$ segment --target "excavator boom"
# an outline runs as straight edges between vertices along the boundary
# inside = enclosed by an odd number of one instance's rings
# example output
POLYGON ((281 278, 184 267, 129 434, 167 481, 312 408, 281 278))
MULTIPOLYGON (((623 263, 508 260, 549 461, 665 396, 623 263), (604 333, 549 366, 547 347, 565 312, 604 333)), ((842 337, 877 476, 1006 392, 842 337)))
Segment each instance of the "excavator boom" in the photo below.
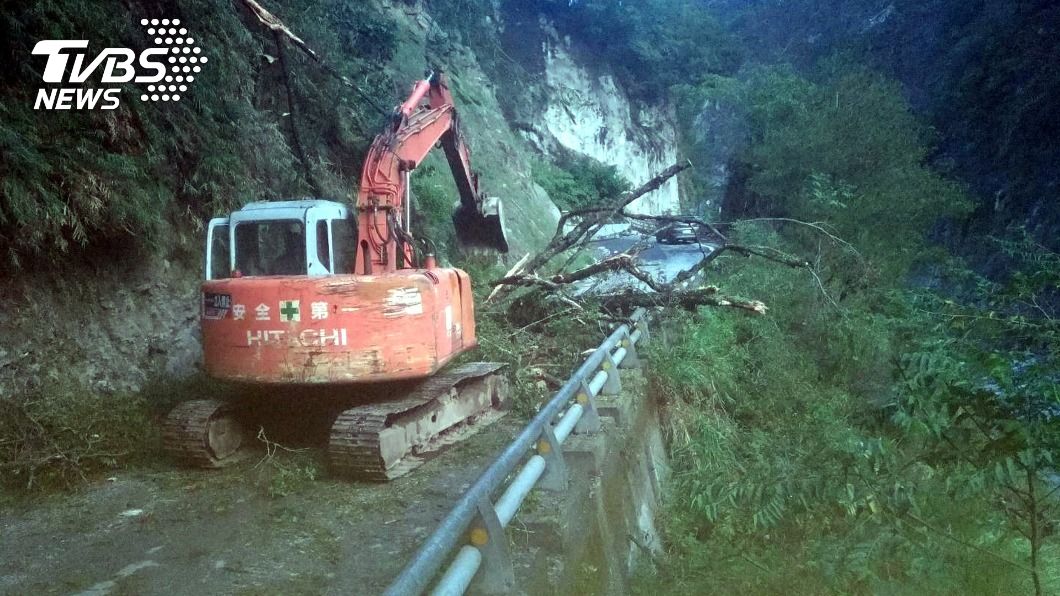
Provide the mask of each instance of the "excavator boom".
POLYGON ((439 143, 443 149, 456 183, 460 200, 452 216, 458 239, 464 246, 477 246, 508 252, 500 200, 484 195, 479 187, 478 175, 470 167, 470 151, 460 131, 459 118, 444 75, 433 73, 415 85, 408 99, 396 109, 386 130, 375 139, 366 158, 357 199, 359 241, 355 272, 362 274, 375 274, 410 266, 407 244, 411 236, 409 226, 410 212, 409 175, 439 143))

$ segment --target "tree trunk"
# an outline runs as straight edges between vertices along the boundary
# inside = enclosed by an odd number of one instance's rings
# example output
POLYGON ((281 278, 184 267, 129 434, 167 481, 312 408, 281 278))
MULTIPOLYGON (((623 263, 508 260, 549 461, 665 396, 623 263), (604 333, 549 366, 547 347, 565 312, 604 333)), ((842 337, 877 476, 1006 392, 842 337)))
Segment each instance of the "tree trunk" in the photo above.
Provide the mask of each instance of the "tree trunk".
POLYGON ((1040 515, 1036 490, 1036 476, 1029 466, 1026 470, 1029 520, 1030 529, 1029 536, 1031 553, 1030 558, 1031 573, 1035 591, 1035 596, 1042 596, 1043 593, 1040 578, 1038 562, 1041 540, 1039 522, 1040 515))

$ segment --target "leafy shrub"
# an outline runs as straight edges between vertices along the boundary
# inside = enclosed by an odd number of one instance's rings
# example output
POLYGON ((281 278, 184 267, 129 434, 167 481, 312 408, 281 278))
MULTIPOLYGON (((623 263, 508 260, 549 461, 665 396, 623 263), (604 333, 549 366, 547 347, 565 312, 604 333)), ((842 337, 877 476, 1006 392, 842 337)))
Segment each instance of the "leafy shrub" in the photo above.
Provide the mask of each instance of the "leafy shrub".
MULTIPOLYGON (((735 178, 724 208, 731 218, 751 216, 789 217, 812 222, 822 222, 867 255, 878 271, 891 281, 903 276, 924 248, 927 231, 942 217, 951 217, 967 212, 970 204, 959 186, 936 173, 927 164, 930 146, 928 132, 916 119, 895 84, 860 67, 834 61, 823 66, 819 81, 809 79, 784 66, 754 67, 738 79, 714 77, 697 86, 682 88, 682 118, 695 118, 707 102, 729 106, 748 128, 745 146, 738 156, 737 171, 746 172, 745 179, 735 178)), ((693 151, 707 150, 693 145, 693 151)))
MULTIPOLYGON (((774 320, 705 312, 662 323, 671 332, 656 332, 647 371, 652 394, 667 404, 674 479, 664 518, 669 555, 659 569, 642 571, 634 585, 634 593, 910 593, 958 591, 977 593, 989 586, 1026 585, 1022 569, 997 558, 1018 560, 1026 551, 1003 530, 1004 522, 981 492, 948 493, 949 482, 933 462, 921 460, 919 448, 875 415, 863 395, 841 390, 865 363, 849 360, 837 376, 816 365, 841 344, 815 345, 789 326, 788 316, 773 308, 774 320), (964 541, 982 546, 982 550, 960 544, 964 541)), ((779 294, 790 290, 781 274, 762 274, 762 286, 775 285, 779 294)), ((854 326, 836 330, 837 337, 857 332, 854 326)), ((804 294, 794 300, 813 300, 804 294)))
POLYGON ((631 184, 620 174, 615 166, 607 165, 587 156, 570 154, 563 157, 559 163, 537 162, 533 165, 532 172, 535 182, 543 188, 554 202, 563 209, 574 210, 592 207, 617 197, 631 189, 631 184))
MULTIPOLYGON (((1055 390, 1052 312, 1028 308, 1055 280, 1055 254, 1024 240, 1004 243, 1025 265, 1005 287, 981 281, 969 286, 981 290, 970 306, 937 297, 911 299, 892 285, 844 287, 823 264, 819 280, 802 271, 749 265, 722 256, 716 275, 730 291, 764 300, 771 307, 768 317, 750 318, 711 310, 669 321, 650 355, 662 363, 647 367, 652 394, 667 405, 675 480, 664 523, 672 556, 658 569, 641 574, 638 592, 855 593, 989 592, 997 589, 1031 591, 1029 524, 1043 510, 1019 506, 1018 494, 1049 488, 1027 478, 1048 469, 1044 454, 1055 445, 1055 423, 1000 416, 996 390, 1005 391, 1017 405, 1026 394, 1047 403, 1055 390), (1017 352, 998 358, 997 347, 1022 334, 1021 347, 1036 346, 1036 357, 1012 375, 1017 352), (952 314, 953 337, 939 336, 946 327, 926 314, 952 314), (834 292, 836 307, 824 293, 834 292)), ((732 231, 735 242, 794 248, 803 241, 797 234, 777 234, 764 226, 747 224, 732 231)), ((1048 556, 1057 549, 1043 535, 1036 546, 1040 584, 1050 587, 1057 569, 1048 556)))
POLYGON ((257 486, 270 498, 277 499, 301 492, 312 486, 321 475, 322 466, 312 454, 304 452, 288 452, 275 443, 266 443, 268 454, 255 466, 257 486))
POLYGON ((504 362, 510 382, 511 408, 520 415, 532 416, 543 402, 553 395, 557 387, 550 381, 563 380, 581 363, 583 350, 594 348, 610 333, 607 323, 598 319, 590 309, 582 311, 567 304, 533 291, 519 292, 514 305, 485 304, 484 300, 493 288, 486 281, 501 278, 506 271, 497 265, 472 261, 464 266, 473 280, 481 280, 473 286, 476 302, 476 335, 480 344, 476 350, 462 357, 462 361, 487 361, 504 362))
POLYGON ((411 174, 411 191, 413 203, 413 226, 417 236, 428 240, 441 257, 452 260, 457 246, 455 231, 451 220, 454 210, 454 206, 460 199, 453 179, 441 156, 431 155, 425 162, 411 174))

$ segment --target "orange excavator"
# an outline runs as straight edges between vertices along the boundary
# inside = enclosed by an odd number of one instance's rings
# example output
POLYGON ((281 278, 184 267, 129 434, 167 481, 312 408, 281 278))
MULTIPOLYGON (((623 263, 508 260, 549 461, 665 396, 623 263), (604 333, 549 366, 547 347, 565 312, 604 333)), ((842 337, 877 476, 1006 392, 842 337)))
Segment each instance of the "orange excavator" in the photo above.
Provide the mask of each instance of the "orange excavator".
MULTIPOLYGON (((317 393, 342 406, 331 427, 328 448, 330 466, 341 475, 384 481, 404 473, 421 461, 418 456, 445 442, 449 431, 489 418, 506 400, 507 385, 498 363, 472 363, 443 370, 448 362, 477 345, 470 279, 463 270, 438 266, 434 256, 417 248, 411 229, 410 173, 440 143, 456 181, 459 197, 452 219, 462 245, 508 252, 501 203, 480 190, 447 81, 442 74, 429 74, 396 109, 385 129, 372 144, 364 164, 355 209, 341 202, 313 199, 251 203, 226 217, 211 220, 207 233, 206 278, 202 285, 202 338, 206 373, 216 379, 264 389, 283 398, 288 417, 305 415, 297 396, 317 393)), ((205 399, 181 403, 165 418, 165 449, 184 464, 216 468, 232 460, 248 438, 246 416, 255 404, 205 399)))

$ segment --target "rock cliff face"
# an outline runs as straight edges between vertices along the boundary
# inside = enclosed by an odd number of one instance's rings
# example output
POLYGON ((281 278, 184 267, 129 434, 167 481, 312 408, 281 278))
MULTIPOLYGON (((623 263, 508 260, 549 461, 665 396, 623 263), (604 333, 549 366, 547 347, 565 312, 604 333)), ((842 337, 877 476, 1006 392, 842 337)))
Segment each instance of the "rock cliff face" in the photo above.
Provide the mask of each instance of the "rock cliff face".
POLYGON ((693 158, 706 186, 700 190, 702 194, 692 200, 694 210, 700 215, 717 220, 723 217, 722 210, 726 195, 734 176, 733 167, 739 153, 746 141, 747 129, 746 124, 734 108, 721 102, 708 100, 701 107, 693 122, 692 130, 688 132, 686 138, 692 142, 697 151, 693 158))
POLYGON ((9 306, 0 322, 0 398, 38 391, 68 390, 102 393, 136 391, 155 380, 186 377, 196 372, 201 356, 198 327, 198 269, 157 255, 142 259, 116 259, 73 265, 65 272, 28 272, 0 288, 0 298, 9 306))
MULTIPOLYGON (((647 106, 634 105, 605 66, 595 66, 591 69, 578 61, 568 39, 561 40, 550 36, 542 45, 544 69, 543 94, 547 101, 543 110, 532 123, 533 131, 525 131, 524 135, 544 152, 549 153, 562 149, 591 157, 606 164, 615 166, 635 187, 677 161, 677 138, 672 107, 664 105, 647 106)), ((634 202, 631 206, 631 212, 647 214, 677 213, 681 206, 677 179, 671 179, 657 191, 634 202)))

